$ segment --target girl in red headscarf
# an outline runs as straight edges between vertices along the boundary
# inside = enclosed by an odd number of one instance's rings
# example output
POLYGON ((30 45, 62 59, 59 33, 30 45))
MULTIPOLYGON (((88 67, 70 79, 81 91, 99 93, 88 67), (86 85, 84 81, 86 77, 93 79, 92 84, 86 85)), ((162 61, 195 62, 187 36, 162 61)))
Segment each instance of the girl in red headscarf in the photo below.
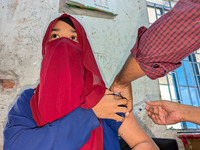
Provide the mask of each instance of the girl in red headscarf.
POLYGON ((125 121, 121 128, 122 122, 117 122, 110 119, 114 119, 118 121, 122 121, 123 117, 115 113, 124 113, 128 110, 122 106, 126 105, 127 101, 119 96, 114 96, 114 94, 106 89, 105 85, 99 71, 84 29, 74 17, 64 14, 50 23, 43 40, 42 50, 43 58, 40 76, 40 82, 35 90, 29 89, 23 92, 14 106, 11 110, 8 117, 8 122, 4 131, 4 149, 14 150, 23 149, 34 150, 38 149, 73 150, 79 149, 84 150, 116 150, 120 149, 117 131, 121 134, 131 147, 147 141, 151 147, 155 148, 154 144, 144 132, 140 128, 134 119, 132 113, 125 121), (141 133, 136 141, 134 136, 127 132, 127 128, 129 131, 137 131, 133 134, 141 133), (97 119, 99 118, 109 118, 109 119, 97 119))

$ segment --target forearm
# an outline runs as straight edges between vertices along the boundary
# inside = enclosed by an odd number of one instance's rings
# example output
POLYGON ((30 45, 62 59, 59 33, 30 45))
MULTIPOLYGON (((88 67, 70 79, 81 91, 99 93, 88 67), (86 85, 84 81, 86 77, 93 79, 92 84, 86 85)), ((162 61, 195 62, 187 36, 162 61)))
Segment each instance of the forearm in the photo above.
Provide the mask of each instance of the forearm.
POLYGON ((130 82, 135 80, 145 75, 145 74, 133 56, 130 54, 126 61, 126 62, 121 70, 117 76, 116 75, 115 82, 116 82, 121 85, 126 85, 130 84, 130 82))
POLYGON ((198 107, 187 105, 182 105, 182 109, 181 109, 182 111, 180 112, 181 116, 181 120, 182 122, 185 121, 192 122, 196 124, 200 125, 200 114, 199 116, 200 112, 200 108, 198 107))

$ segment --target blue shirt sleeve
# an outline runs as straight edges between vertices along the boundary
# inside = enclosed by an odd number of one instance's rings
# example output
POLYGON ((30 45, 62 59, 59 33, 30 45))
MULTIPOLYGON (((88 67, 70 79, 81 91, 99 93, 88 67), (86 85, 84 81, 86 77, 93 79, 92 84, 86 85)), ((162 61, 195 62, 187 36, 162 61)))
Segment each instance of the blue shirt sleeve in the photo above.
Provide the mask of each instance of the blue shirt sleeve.
POLYGON ((10 111, 8 115, 8 120, 6 126, 4 130, 4 150, 61 150, 65 150, 69 149, 72 150, 76 150, 80 148, 89 140, 91 131, 100 126, 99 121, 94 113, 91 109, 83 109, 79 107, 69 114, 64 117, 42 127, 38 127, 32 116, 30 105, 30 100, 32 96, 34 91, 32 88, 23 92, 20 96, 15 104, 10 111))
POLYGON ((103 144, 104 150, 121 150, 118 136, 118 132, 115 130, 118 129, 118 125, 114 122, 112 122, 112 121, 108 123, 107 121, 109 121, 109 119, 102 119, 103 131, 103 144), (113 125, 114 123, 114 127, 113 125))
MULTIPOLYGON (((111 129, 117 132, 118 132, 119 127, 120 127, 123 122, 117 122, 116 120, 110 119, 104 119, 104 120, 111 129)), ((118 115, 126 117, 125 116, 125 114, 123 113, 117 113, 118 115)))

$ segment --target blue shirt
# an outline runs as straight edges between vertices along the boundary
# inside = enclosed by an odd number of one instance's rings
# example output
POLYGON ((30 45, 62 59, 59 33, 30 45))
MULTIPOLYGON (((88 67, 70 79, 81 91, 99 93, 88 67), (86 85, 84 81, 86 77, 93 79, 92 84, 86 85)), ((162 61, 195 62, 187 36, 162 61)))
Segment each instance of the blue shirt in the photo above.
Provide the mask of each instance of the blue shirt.
MULTIPOLYGON (((99 120, 91 109, 84 109, 79 107, 72 112, 62 118, 47 124, 39 128, 33 118, 30 106, 30 102, 31 98, 34 93, 34 89, 28 89, 23 92, 19 97, 17 101, 10 111, 8 115, 8 120, 6 126, 4 130, 4 150, 77 150, 80 148, 89 140, 91 131, 100 126, 99 120)), ((122 123, 107 119, 102 119, 103 129, 103 142, 104 150, 120 150, 120 146, 117 131, 121 124, 122 123)))

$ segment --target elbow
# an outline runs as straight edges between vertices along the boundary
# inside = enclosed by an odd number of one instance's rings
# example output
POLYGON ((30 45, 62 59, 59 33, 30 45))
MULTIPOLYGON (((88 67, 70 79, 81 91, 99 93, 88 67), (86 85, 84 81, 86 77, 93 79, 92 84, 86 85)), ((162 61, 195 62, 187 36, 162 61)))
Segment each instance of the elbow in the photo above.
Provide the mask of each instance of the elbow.
POLYGON ((148 149, 147 147, 146 150, 160 150, 160 148, 153 142, 149 143, 148 149))
POLYGON ((142 150, 140 149, 145 150, 160 150, 158 146, 152 141, 146 141, 139 143, 130 149, 133 150, 142 150))
POLYGON ((155 144, 154 150, 160 150, 160 148, 155 144))
POLYGON ((160 150, 160 149, 152 140, 151 142, 147 142, 149 143, 148 148, 145 149, 147 150, 160 150))

